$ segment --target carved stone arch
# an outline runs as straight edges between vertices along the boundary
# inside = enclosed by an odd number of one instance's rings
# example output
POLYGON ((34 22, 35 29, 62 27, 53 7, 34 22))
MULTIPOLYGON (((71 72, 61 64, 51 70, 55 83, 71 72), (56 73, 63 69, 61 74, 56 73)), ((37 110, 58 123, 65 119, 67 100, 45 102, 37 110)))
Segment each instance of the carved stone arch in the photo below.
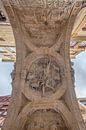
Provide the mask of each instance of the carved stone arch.
MULTIPOLYGON (((18 130, 22 129, 23 130, 23 127, 28 117, 27 117, 29 113, 28 109, 29 107, 30 112, 33 113, 33 111, 51 108, 51 109, 56 111, 60 113, 62 118, 64 119, 67 124, 68 128, 68 130, 85 130, 85 126, 79 109, 71 76, 69 52, 69 49, 70 37, 74 22, 75 19, 77 14, 80 10, 82 6, 82 0, 67 0, 63 1, 57 0, 50 0, 45 2, 45 0, 2 0, 2 1, 7 12, 13 29, 16 45, 17 54, 16 57, 16 61, 15 80, 13 80, 13 90, 11 102, 8 113, 8 116, 3 127, 3 130, 18 130), (33 60, 29 61, 28 58, 31 54, 33 57, 33 53, 41 62, 45 64, 43 67, 40 64, 40 68, 44 69, 43 72, 43 76, 44 82, 41 77, 42 82, 41 86, 45 88, 46 84, 51 83, 48 76, 51 76, 52 81, 54 77, 54 84, 56 81, 57 85, 55 85, 56 89, 58 85, 58 81, 62 82, 55 77, 50 75, 51 69, 55 74, 59 74, 59 68, 56 66, 59 66, 57 61, 59 60, 61 64, 61 69, 63 66, 63 70, 65 70, 65 76, 63 75, 65 78, 65 83, 62 88, 57 95, 53 98, 51 93, 49 100, 44 94, 40 99, 39 97, 34 100, 33 99, 34 95, 33 94, 29 95, 27 89, 27 94, 32 100, 27 99, 24 104, 22 102, 23 98, 22 93, 25 94, 25 91, 26 85, 24 84, 28 70, 28 61, 33 64, 33 60), (43 55, 42 61, 41 58, 37 55, 43 55), (53 60, 55 65, 51 65, 53 60), (51 55, 56 58, 50 58, 51 55), (45 57, 45 55, 48 55, 48 58, 45 57), (56 73, 55 73, 55 69, 58 72, 56 73), (57 58, 55 57, 57 54, 57 58), (46 63, 46 61, 50 61, 46 63), (51 11, 51 16, 50 14, 51 11)), ((41 75, 37 73, 37 67, 35 77, 36 79, 36 76, 40 76, 41 75)), ((38 59, 35 63, 36 63, 36 68, 38 63, 38 59)), ((39 90, 37 84, 35 85, 37 89, 38 90, 39 90)), ((34 81, 33 79, 33 75, 31 75, 32 80, 34 81)), ((46 90, 51 92, 49 88, 46 90)), ((29 85, 31 81, 29 79, 29 85)), ((38 92, 34 90, 36 94, 38 92)), ((34 64, 33 67, 34 69, 34 64)))
POLYGON ((22 129, 20 130, 23 130, 28 117, 38 110, 49 110, 47 109, 53 110, 61 115, 62 119, 64 120, 65 126, 71 130, 72 130, 73 120, 73 118, 70 112, 67 108, 61 101, 57 101, 56 103, 52 102, 54 103, 50 103, 50 101, 48 106, 46 103, 44 105, 40 105, 36 103, 32 104, 27 104, 21 112, 20 112, 16 121, 16 127, 17 125, 16 130, 22 129), (19 123, 20 125, 21 126, 18 125, 19 123), (53 107, 54 105, 54 109, 53 107))
MULTIPOLYGON (((71 106, 71 107, 68 107, 74 111, 74 109, 77 109, 78 110, 78 114, 80 111, 77 103, 77 98, 76 99, 75 88, 74 88, 74 82, 72 81, 72 76, 71 76, 71 73, 69 73, 71 71, 70 55, 69 55, 69 48, 70 48, 70 35, 71 35, 73 29, 73 26, 74 26, 75 20, 77 16, 81 10, 86 7, 86 4, 84 3, 84 8, 81 3, 81 5, 80 8, 78 8, 79 6, 78 5, 80 4, 80 2, 82 2, 82 1, 77 1, 76 4, 75 8, 72 10, 71 16, 70 18, 67 26, 67 30, 66 30, 66 37, 65 37, 65 42, 66 44, 65 44, 65 61, 66 61, 66 70, 68 71, 66 73, 67 73, 67 77, 69 77, 68 83, 69 85, 68 86, 70 86, 70 88, 68 87, 67 92, 69 94, 65 95, 65 98, 67 98, 66 103, 67 103, 67 105, 71 106), (69 98, 67 98, 68 95, 71 95, 71 96, 69 96, 69 98), (71 106, 71 103, 72 103, 72 106, 71 106), (77 9, 79 9, 77 10, 77 9), (67 68, 69 68, 67 69, 67 68), (70 89, 70 88, 72 88, 70 89), (71 89, 73 89, 71 90, 71 89), (68 101, 68 100, 70 100, 68 101), (74 93, 74 94, 73 94, 74 93), (75 96, 74 95, 75 95, 75 96), (70 102, 69 101, 70 101, 70 102), (75 102, 74 102, 75 101, 75 102), (68 102, 69 102, 69 103, 68 102)), ((76 115, 76 112, 74 112, 74 115, 75 115, 76 121, 78 118, 80 118, 81 115, 76 115)), ((79 125, 79 128, 82 129, 82 126, 79 125)), ((82 122, 82 121, 79 121, 82 122)), ((85 1, 84 1, 85 2, 85 1)))

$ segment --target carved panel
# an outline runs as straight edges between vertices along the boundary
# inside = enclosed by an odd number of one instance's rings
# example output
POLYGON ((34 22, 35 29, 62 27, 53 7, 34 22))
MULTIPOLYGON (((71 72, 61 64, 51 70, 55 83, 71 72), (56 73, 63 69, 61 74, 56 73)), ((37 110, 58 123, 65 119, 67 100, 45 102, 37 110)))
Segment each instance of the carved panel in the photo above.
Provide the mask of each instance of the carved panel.
MULTIPOLYGON (((43 6, 45 8, 53 8, 62 9, 67 8, 68 5, 68 7, 72 5, 70 4, 73 4, 75 0, 34 0, 36 1, 32 0, 18 0, 14 1, 16 0, 12 0, 10 1, 11 5, 14 5, 19 6, 19 4, 22 8, 22 6, 26 6, 27 8, 27 6, 34 7, 38 7, 43 6)), ((5 1, 7 0, 2 0, 5 1)), ((7 3, 6 1, 5 3, 7 3)))
POLYGON ((16 69, 17 73, 13 77, 13 82, 15 82, 13 89, 12 104, 9 111, 9 116, 4 126, 3 130, 63 130, 72 130, 85 130, 81 115, 78 117, 79 110, 77 104, 73 86, 72 81, 70 70, 69 55, 69 47, 70 37, 75 18, 77 14, 81 7, 81 0, 2 0, 5 7, 8 13, 14 31, 15 39, 17 46, 17 60, 16 69), (27 102, 25 102, 22 93, 27 98, 27 102), (15 81, 14 79, 18 79, 15 81), (55 112, 51 110, 57 111, 55 112), (27 51, 26 49, 27 46, 27 51), (59 53, 62 52, 64 53, 59 53))
POLYGON ((37 100, 43 98, 43 97, 48 99, 52 97, 52 98, 57 99, 61 98, 63 96, 67 89, 66 75, 65 70, 65 66, 63 58, 58 54, 53 54, 55 53, 50 52, 50 54, 44 54, 38 53, 40 54, 33 53, 26 58, 21 75, 22 83, 22 93, 30 100, 37 100))
POLYGON ((41 110, 34 112, 30 117, 29 119, 28 117, 28 119, 25 126, 24 130, 67 130, 67 129, 64 122, 62 118, 59 114, 52 110, 41 110))
POLYGON ((22 32, 27 35, 27 39, 29 39, 33 45, 40 48, 41 47, 50 47, 57 43, 58 40, 60 36, 61 35, 64 28, 70 15, 72 7, 74 3, 74 0, 68 1, 70 0, 63 1, 65 0, 34 0, 36 1, 32 0, 17 0, 17 2, 16 2, 13 0, 11 4, 16 6, 20 6, 22 7, 17 9, 17 14, 22 24, 23 28, 22 27, 23 31, 22 32), (23 10, 24 7, 24 12, 23 10))
POLYGON ((53 46, 56 42, 60 35, 59 30, 60 32, 60 27, 58 24, 57 27, 54 23, 52 27, 51 27, 48 25, 49 26, 45 25, 46 24, 47 24, 49 23, 45 22, 44 25, 39 25, 35 24, 33 26, 29 25, 27 25, 29 26, 25 25, 25 29, 27 33, 31 39, 32 44, 36 46, 37 47, 49 47, 53 46), (40 29, 41 27, 41 31, 40 29))
POLYGON ((57 88, 58 90, 61 85, 62 81, 61 71, 59 65, 55 60, 56 59, 51 58, 46 56, 47 57, 40 58, 33 62, 31 66, 30 67, 29 72, 28 70, 26 81, 27 79, 27 86, 31 88, 34 91, 39 91, 41 94, 43 96, 51 93, 51 94, 56 92, 57 88))
POLYGON ((45 8, 45 9, 40 7, 40 8, 38 7, 35 9, 31 7, 31 8, 28 9, 28 15, 26 14, 24 14, 22 18, 25 18, 23 19, 22 19, 24 28, 32 43, 34 45, 38 47, 50 47, 54 45, 59 38, 63 30, 63 25, 64 27, 66 23, 66 19, 67 21, 69 14, 68 16, 67 12, 61 11, 61 12, 55 9, 51 9, 45 8))

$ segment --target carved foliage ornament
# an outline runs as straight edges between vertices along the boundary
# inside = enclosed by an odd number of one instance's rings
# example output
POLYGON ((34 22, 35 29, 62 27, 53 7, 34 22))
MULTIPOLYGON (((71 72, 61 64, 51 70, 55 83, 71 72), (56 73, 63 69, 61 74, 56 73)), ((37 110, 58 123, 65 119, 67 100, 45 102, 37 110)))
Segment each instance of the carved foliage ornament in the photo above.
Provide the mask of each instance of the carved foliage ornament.
MULTIPOLYGON (((31 41, 31 44, 35 45, 37 47, 50 47, 57 43, 58 40, 61 35, 62 32, 71 13, 71 11, 73 7, 76 2, 76 0, 15 0, 10 0, 9 2, 5 2, 6 0, 4 2, 4 3, 8 3, 9 6, 9 3, 17 8, 17 12, 15 13, 17 14, 20 21, 23 27, 22 29, 23 36, 25 35, 26 38, 24 38, 29 40, 27 41, 31 41), (24 8, 24 12, 23 10, 24 8), (26 36, 27 34, 27 38, 26 36)), ((77 9, 80 4, 78 4, 77 9)))
MULTIPOLYGON (((44 6, 45 8, 50 7, 58 8, 59 7, 63 8, 68 6, 76 2, 76 0, 34 0, 36 1, 32 0, 15 0, 17 1, 13 0, 10 0, 10 3, 13 5, 18 6, 22 6, 20 7, 25 6, 33 6, 31 7, 40 6, 44 6)), ((6 3, 8 3, 8 0, 2 0, 6 3)))
POLYGON ((22 23, 24 35, 26 32, 27 36, 27 39, 30 38, 30 40, 34 46, 35 45, 37 47, 50 47, 54 45, 56 43, 60 36, 63 29, 64 28, 68 18, 69 18, 70 13, 73 5, 71 4, 74 2, 73 0, 69 1, 69 0, 64 1, 54 0, 38 0, 34 1, 32 0, 28 0, 26 3, 22 1, 20 2, 23 8, 24 4, 29 7, 24 7, 26 8, 24 13, 22 13, 22 10, 18 10, 20 11, 20 19, 22 23))

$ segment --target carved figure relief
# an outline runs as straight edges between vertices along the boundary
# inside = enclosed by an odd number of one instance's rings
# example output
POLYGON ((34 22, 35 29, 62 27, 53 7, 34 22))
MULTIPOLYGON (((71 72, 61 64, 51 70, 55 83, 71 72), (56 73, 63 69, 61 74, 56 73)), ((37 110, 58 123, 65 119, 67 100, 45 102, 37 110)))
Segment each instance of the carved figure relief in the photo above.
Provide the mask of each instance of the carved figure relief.
POLYGON ((50 92, 51 93, 53 93, 60 87, 61 83, 61 76, 60 69, 57 63, 54 59, 47 57, 43 58, 41 58, 32 63, 32 64, 28 73, 27 74, 27 81, 28 87, 32 88, 33 90, 41 92, 42 96, 43 96, 50 92))
POLYGON ((28 117, 28 119, 25 126, 24 130, 67 130, 67 129, 63 120, 59 114, 52 110, 40 110, 35 112, 30 116, 30 120, 28 117))

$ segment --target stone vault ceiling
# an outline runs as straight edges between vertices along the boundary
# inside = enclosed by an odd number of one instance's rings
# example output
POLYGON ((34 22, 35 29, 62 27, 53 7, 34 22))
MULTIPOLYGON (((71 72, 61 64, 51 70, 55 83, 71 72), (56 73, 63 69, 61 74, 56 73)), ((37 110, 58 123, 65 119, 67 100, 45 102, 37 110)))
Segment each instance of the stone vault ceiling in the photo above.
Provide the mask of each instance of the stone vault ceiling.
MULTIPOLYGON (((11 26, 8 18, 3 6, 1 2, 1 0, 0 1, 0 11, 6 18, 6 20, 0 20, 0 59, 3 61, 15 61, 16 59, 16 51, 15 42, 11 26)), ((70 54, 71 58, 75 58, 76 55, 82 51, 84 51, 86 48, 86 8, 82 9, 80 13, 79 13, 75 22, 74 28, 71 35, 70 50, 70 54)))

